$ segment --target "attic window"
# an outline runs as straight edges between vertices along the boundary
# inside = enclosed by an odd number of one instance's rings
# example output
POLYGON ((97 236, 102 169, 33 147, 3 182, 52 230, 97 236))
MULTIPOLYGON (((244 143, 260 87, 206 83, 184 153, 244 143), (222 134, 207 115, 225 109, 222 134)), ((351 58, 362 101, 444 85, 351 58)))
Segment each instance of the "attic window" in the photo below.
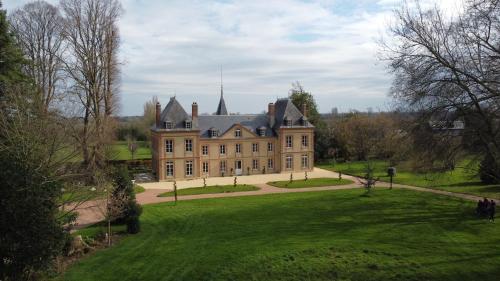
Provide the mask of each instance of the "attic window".
POLYGON ((302 120, 302 126, 308 126, 308 121, 307 117, 303 116, 301 122, 302 120))
POLYGON ((236 138, 240 138, 241 136, 241 130, 240 129, 236 129, 235 132, 235 136, 236 138))
POLYGON ((218 131, 214 129, 212 130, 210 130, 210 136, 213 137, 217 137, 218 135, 218 131))
POLYGON ((286 117, 284 121, 285 125, 285 126, 290 127, 292 126, 292 120, 287 117, 287 119, 286 117))
POLYGON ((173 127, 173 126, 172 122, 168 121, 163 123, 165 124, 164 125, 166 129, 172 129, 173 127))
POLYGON ((260 128, 259 128, 258 132, 260 136, 265 136, 266 134, 266 128, 262 127, 260 128))
POLYGON ((185 121, 185 128, 187 129, 191 129, 192 127, 192 122, 190 121, 185 121))

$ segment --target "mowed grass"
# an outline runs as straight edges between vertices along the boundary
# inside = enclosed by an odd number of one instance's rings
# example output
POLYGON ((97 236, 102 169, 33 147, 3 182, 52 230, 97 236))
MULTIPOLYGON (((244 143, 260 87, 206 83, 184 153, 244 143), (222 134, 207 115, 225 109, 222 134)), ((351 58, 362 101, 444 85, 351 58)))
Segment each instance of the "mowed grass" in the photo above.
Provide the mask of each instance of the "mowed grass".
POLYGON ((132 154, 128 147, 128 141, 118 141, 111 145, 111 153, 110 158, 113 160, 128 160, 151 159, 152 156, 151 151, 148 145, 148 142, 144 141, 136 141, 138 147, 132 159, 132 154))
POLYGON ((500 273, 500 224, 477 219, 473 215, 475 203, 437 195, 406 190, 375 190, 367 197, 362 189, 350 190, 279 194, 185 201, 144 206, 141 233, 126 237, 112 248, 100 251, 74 264, 59 280, 279 280, 497 280, 500 273))
MULTIPOLYGON (((219 185, 203 187, 199 187, 182 189, 178 189, 177 192, 178 196, 187 195, 207 194, 222 193, 226 193, 246 191, 252 191, 260 189, 252 185, 242 184, 244 185, 219 185)), ((165 197, 174 196, 174 192, 172 191, 159 194, 158 197, 165 197)))
MULTIPOLYGON (((404 163, 397 165, 397 173, 393 180, 396 183, 437 189, 455 192, 484 196, 491 198, 500 198, 500 185, 485 185, 481 183, 476 170, 469 167, 467 161, 461 161, 453 171, 429 173, 418 173, 412 172, 410 168, 404 163)), ((326 169, 352 175, 360 176, 364 176, 366 168, 366 162, 362 161, 356 161, 347 163, 325 164, 316 165, 320 168, 326 169)), ((377 160, 372 161, 376 178, 380 176, 380 180, 389 182, 390 178, 387 175, 387 169, 389 165, 388 161, 377 160)))
POLYGON ((327 178, 313 178, 307 180, 303 179, 290 181, 280 181, 268 182, 269 185, 282 188, 300 188, 313 187, 330 186, 345 185, 353 183, 353 181, 347 179, 327 178))

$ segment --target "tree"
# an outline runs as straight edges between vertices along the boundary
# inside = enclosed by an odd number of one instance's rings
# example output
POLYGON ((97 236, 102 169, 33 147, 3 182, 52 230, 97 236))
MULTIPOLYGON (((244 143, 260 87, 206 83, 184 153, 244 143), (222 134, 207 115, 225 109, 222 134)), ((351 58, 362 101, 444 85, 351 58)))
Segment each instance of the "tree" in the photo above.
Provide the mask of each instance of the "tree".
POLYGON ((143 131, 143 134, 147 136, 147 141, 151 140, 150 139, 150 130, 151 126, 155 124, 156 112, 156 105, 159 101, 157 96, 153 96, 153 98, 145 103, 143 107, 144 108, 142 122, 141 126, 143 131))
POLYGON ((96 169, 102 169, 105 165, 106 157, 106 148, 114 136, 114 123, 111 117, 117 105, 119 74, 119 64, 117 57, 119 38, 117 22, 121 12, 121 6, 117 0, 106 0, 102 1, 90 0, 62 0, 60 5, 64 16, 62 34, 68 49, 68 55, 63 58, 64 70, 71 79, 71 92, 77 97, 81 109, 82 125, 76 129, 73 135, 81 145, 84 163, 90 175, 93 175, 96 169))
POLYGON ((62 18, 56 7, 44 1, 35 1, 27 4, 21 8, 14 11, 9 18, 11 26, 18 44, 29 61, 24 68, 25 72, 33 81, 36 89, 38 101, 37 103, 41 106, 43 111, 47 112, 56 97, 57 90, 57 86, 60 82, 62 74, 61 70, 62 66, 61 60, 63 51, 62 45, 63 41, 61 36, 62 18))
MULTIPOLYGON (((404 4, 395 14, 396 21, 390 30, 392 38, 382 44, 383 51, 395 76, 391 94, 409 111, 424 113, 427 120, 443 116, 452 116, 456 120, 475 120, 465 126, 473 125, 466 132, 473 132, 468 137, 475 138, 478 150, 474 152, 484 156, 489 155, 495 164, 488 167, 500 167, 500 48, 500 3, 495 0, 465 0, 465 7, 458 16, 452 19, 445 16, 437 7, 424 11, 416 0, 416 5, 404 4)), ((500 170, 487 172, 500 182, 500 170)))
POLYGON ((115 188, 113 192, 112 198, 112 202, 116 201, 120 202, 123 197, 125 199, 121 214, 117 216, 116 221, 119 222, 126 223, 127 227, 127 232, 133 234, 140 232, 140 225, 139 218, 142 212, 141 206, 137 203, 130 175, 126 166, 121 166, 115 169, 114 176, 114 182, 115 188), (124 197, 120 196, 124 194, 124 197))
POLYGON ((331 133, 325 123, 322 119, 317 109, 317 105, 312 94, 304 90, 303 86, 298 82, 292 83, 292 87, 289 92, 289 96, 293 104, 300 110, 302 110, 304 103, 307 108, 307 117, 309 121, 315 126, 315 143, 314 141, 315 149, 315 159, 322 159, 328 157, 328 151, 331 146, 331 133))

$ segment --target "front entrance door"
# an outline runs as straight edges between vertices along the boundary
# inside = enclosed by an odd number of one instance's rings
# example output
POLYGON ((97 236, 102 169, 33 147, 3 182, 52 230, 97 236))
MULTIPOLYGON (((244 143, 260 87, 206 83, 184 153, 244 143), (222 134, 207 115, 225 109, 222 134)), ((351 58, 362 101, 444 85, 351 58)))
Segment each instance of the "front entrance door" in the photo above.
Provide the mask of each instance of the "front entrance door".
POLYGON ((235 174, 238 176, 242 175, 242 161, 240 160, 236 160, 235 163, 235 174))

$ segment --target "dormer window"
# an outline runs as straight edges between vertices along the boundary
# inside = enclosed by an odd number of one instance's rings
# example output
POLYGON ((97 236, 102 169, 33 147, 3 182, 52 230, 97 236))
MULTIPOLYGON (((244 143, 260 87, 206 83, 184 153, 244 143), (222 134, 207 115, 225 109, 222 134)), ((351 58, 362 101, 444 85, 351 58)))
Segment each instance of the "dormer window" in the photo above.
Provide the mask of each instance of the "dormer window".
POLYGON ((211 130, 210 133, 211 137, 217 137, 218 135, 218 134, 217 130, 211 130))
POLYGON ((258 132, 259 136, 264 137, 266 134, 266 128, 264 127, 260 127, 258 130, 258 132))
POLYGON ((308 121, 307 117, 303 116, 301 120, 302 126, 306 126, 304 127, 308 126, 308 121))
POLYGON ((173 123, 171 121, 167 121, 163 123, 165 124, 164 125, 165 129, 173 129, 173 123))
POLYGON ((188 120, 186 120, 185 123, 185 128, 187 129, 191 129, 192 127, 192 121, 188 120))
POLYGON ((285 125, 285 126, 290 127, 292 126, 292 120, 290 118, 286 117, 284 121, 285 125))

